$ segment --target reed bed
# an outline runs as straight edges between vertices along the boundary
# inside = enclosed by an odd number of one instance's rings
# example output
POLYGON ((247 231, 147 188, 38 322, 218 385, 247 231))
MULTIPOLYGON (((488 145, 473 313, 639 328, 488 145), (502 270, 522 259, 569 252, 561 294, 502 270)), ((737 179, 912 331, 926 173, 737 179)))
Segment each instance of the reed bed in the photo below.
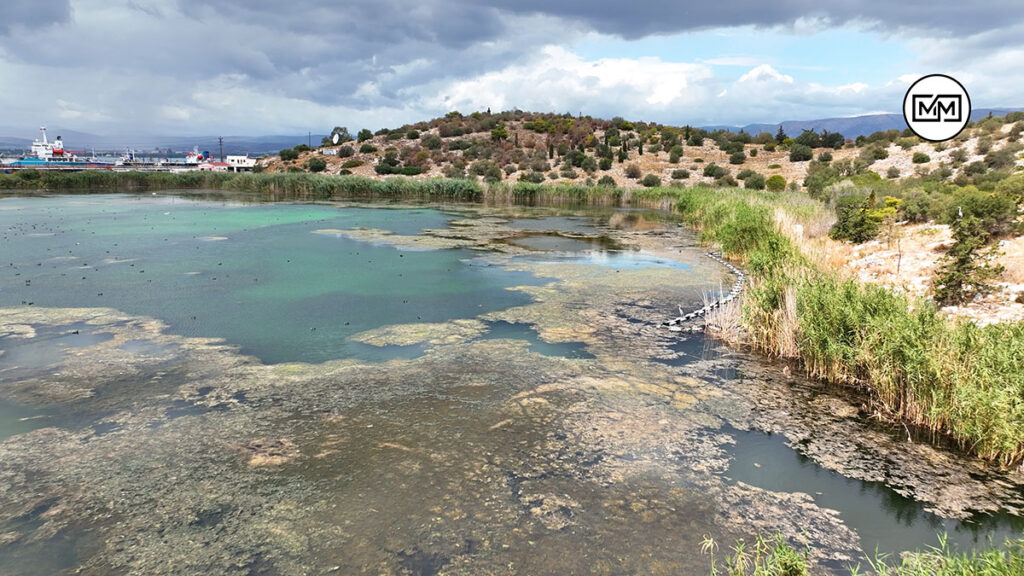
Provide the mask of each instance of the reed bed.
POLYGON ((879 286, 859 283, 818 265, 819 259, 807 257, 793 239, 782 231, 780 220, 795 228, 803 222, 812 228, 823 216, 817 209, 785 196, 766 199, 764 194, 742 190, 694 189, 682 192, 676 206, 686 220, 700 230, 702 239, 718 244, 728 256, 744 262, 751 272, 751 284, 742 307, 742 332, 747 343, 768 355, 799 360, 808 374, 826 381, 853 385, 865 391, 880 415, 948 436, 970 453, 1005 466, 1018 465, 1024 457, 1024 323, 977 326, 968 322, 943 319, 932 301, 915 301, 879 286), (778 210, 785 211, 785 218, 777 217, 778 210))

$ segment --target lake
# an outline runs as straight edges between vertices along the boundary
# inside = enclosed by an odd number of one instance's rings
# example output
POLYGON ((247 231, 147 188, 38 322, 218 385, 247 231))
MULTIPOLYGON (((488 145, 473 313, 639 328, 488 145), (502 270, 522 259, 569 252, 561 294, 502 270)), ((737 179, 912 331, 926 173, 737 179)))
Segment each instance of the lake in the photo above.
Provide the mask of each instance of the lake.
POLYGON ((658 325, 728 289, 732 273, 707 256, 692 233, 667 214, 643 211, 385 203, 264 203, 215 195, 138 194, 0 198, 0 574, 120 573, 337 574, 705 574, 710 564, 699 545, 709 535, 726 548, 735 539, 779 532, 795 544, 811 546, 815 565, 838 574, 876 550, 893 553, 936 544, 940 530, 961 550, 1024 535, 1020 485, 940 449, 916 443, 909 457, 898 435, 871 425, 840 392, 820 395, 780 366, 730 349, 709 337, 671 333, 658 325), (957 486, 957 501, 935 486, 957 486))

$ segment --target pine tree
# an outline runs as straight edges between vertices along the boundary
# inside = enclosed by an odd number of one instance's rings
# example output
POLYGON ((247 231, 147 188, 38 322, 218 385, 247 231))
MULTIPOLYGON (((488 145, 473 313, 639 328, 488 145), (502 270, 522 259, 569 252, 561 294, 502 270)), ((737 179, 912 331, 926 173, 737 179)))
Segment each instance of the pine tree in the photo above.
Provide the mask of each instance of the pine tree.
POLYGON ((780 125, 776 134, 775 139, 777 144, 782 144, 787 138, 787 136, 783 129, 782 125, 780 125))
POLYGON ((952 226, 952 234, 955 242, 945 256, 945 262, 937 272, 933 282, 936 302, 942 305, 957 305, 971 300, 975 296, 989 293, 992 289, 990 282, 1003 272, 1003 266, 977 262, 979 250, 987 244, 990 235, 984 228, 980 219, 972 215, 957 217, 952 226))

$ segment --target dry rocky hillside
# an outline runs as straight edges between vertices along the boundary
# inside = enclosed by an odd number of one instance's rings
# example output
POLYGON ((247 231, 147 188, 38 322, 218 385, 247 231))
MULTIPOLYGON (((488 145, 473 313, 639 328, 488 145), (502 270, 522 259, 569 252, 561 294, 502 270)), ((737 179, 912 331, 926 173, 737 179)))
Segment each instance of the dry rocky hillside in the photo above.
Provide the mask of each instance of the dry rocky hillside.
MULTIPOLYGON (((275 155, 260 162, 266 172, 317 171, 379 179, 401 174, 416 178, 465 177, 491 181, 614 186, 620 187, 716 185, 776 189, 781 185, 833 203, 851 190, 901 198, 903 205, 885 237, 860 243, 829 242, 830 262, 865 281, 883 284, 916 296, 931 294, 936 269, 952 243, 950 227, 942 222, 943 196, 953 196, 952 190, 993 191, 999 182, 1024 169, 1024 113, 974 122, 952 142, 925 143, 908 131, 880 132, 854 140, 815 134, 744 134, 633 122, 514 111, 497 114, 449 115, 442 118, 372 134, 363 130, 357 139, 312 150, 283 151, 288 160, 275 155)), ((1024 240, 1013 234, 1003 234, 995 261, 1005 268, 992 293, 946 311, 982 323, 1024 319, 1024 271, 1024 240)), ((348 131, 336 129, 344 140, 348 131)))

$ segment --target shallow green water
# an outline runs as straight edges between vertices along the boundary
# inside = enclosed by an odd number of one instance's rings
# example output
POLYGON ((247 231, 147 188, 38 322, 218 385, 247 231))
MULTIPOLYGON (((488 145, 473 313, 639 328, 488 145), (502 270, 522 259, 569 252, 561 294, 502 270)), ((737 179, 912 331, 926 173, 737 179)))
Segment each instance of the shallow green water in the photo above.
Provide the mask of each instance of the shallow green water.
POLYGON ((429 209, 398 210, 300 205, 249 205, 201 202, 171 197, 90 196, 41 199, 10 199, 0 202, 0 223, 7 256, 0 271, 0 307, 28 303, 50 307, 110 307, 133 314, 152 316, 167 322, 172 332, 184 335, 221 338, 268 363, 299 361, 314 362, 350 357, 373 360, 389 359, 388 352, 348 342, 347 336, 384 325, 466 318, 528 302, 528 297, 507 287, 543 282, 529 274, 467 264, 477 255, 467 250, 409 251, 311 232, 325 228, 381 228, 401 234, 414 234, 425 228, 442 228, 451 216, 429 209))

